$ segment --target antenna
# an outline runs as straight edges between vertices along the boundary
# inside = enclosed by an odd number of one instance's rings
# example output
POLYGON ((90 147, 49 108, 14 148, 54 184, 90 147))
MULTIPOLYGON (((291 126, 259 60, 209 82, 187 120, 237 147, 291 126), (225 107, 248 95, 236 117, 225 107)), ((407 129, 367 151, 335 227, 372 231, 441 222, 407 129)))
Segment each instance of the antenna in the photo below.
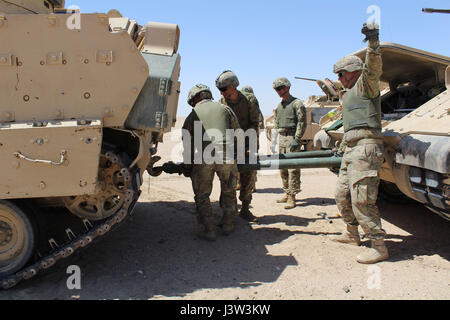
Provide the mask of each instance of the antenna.
POLYGON ((438 9, 428 8, 424 8, 421 10, 425 13, 445 13, 450 14, 450 9, 438 9))

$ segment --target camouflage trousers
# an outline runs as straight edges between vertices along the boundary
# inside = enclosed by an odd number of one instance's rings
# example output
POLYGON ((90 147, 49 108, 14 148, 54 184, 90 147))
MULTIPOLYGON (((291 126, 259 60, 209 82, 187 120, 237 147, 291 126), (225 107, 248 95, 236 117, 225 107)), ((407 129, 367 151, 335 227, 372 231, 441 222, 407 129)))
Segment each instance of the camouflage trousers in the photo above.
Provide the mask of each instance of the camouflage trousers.
MULTIPOLYGON (((284 192, 288 195, 294 196, 300 193, 301 187, 301 169, 284 169, 280 170, 280 174, 282 181, 283 188, 284 192)), ((290 150, 290 145, 294 139, 294 136, 285 136, 279 135, 279 154, 286 154, 296 152, 302 151, 299 149, 292 152, 290 150)))
POLYGON ((257 173, 256 171, 247 171, 245 172, 241 172, 239 173, 240 185, 240 193, 239 200, 242 202, 246 202, 251 203, 253 196, 253 190, 255 186, 256 183, 257 173))
POLYGON ((359 141, 357 145, 347 147, 345 152, 340 170, 335 197, 338 208, 347 225, 356 226, 360 225, 368 238, 372 240, 383 240, 386 234, 381 225, 381 221, 379 211, 376 203, 378 196, 378 190, 380 179, 379 172, 384 160, 384 148, 383 144, 373 143, 365 143, 365 139, 359 141))
POLYGON ((201 165, 193 165, 191 176, 192 184, 194 193, 198 220, 200 224, 204 224, 204 219, 212 217, 212 209, 210 199, 211 192, 212 192, 214 176, 217 174, 220 180, 221 186, 222 207, 224 218, 229 217, 234 217, 237 211, 236 202, 236 177, 238 172, 236 164, 215 164, 209 165, 203 164, 201 165))

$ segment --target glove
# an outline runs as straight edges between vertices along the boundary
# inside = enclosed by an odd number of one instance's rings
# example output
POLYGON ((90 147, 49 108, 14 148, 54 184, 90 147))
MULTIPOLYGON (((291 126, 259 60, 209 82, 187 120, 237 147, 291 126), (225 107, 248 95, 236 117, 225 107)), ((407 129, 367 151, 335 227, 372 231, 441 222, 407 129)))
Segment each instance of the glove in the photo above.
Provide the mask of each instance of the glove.
POLYGON ((371 23, 369 24, 365 23, 361 31, 366 37, 363 41, 364 42, 370 41, 373 40, 378 40, 379 38, 379 25, 375 23, 371 23))
POLYGON ((182 166, 182 174, 187 178, 191 177, 192 169, 192 165, 188 165, 184 164, 182 166))
POLYGON ((295 138, 291 143, 289 147, 290 147, 290 152, 294 152, 299 150, 299 145, 300 145, 298 141, 295 138))
POLYGON ((341 141, 341 142, 338 147, 332 150, 336 153, 333 154, 337 157, 343 157, 344 154, 347 146, 347 142, 344 140, 345 141, 341 141))

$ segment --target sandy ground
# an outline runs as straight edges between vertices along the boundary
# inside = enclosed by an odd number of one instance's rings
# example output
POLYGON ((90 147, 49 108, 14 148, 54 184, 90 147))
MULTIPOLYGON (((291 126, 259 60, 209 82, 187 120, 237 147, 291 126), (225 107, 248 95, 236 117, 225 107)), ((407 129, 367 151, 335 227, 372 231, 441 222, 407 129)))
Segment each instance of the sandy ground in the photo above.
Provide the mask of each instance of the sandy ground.
MULTIPOLYGON (((302 192, 299 196, 296 209, 288 211, 274 201, 282 196, 281 181, 277 172, 259 174, 252 212, 261 219, 258 224, 249 224, 237 217, 235 233, 227 237, 220 234, 214 243, 202 241, 195 236, 199 228, 195 216, 195 208, 190 180, 183 177, 163 175, 157 179, 146 176, 142 195, 131 219, 119 229, 45 273, 8 291, 0 291, 0 299, 149 299, 160 300, 173 299, 252 300, 343 299, 355 300, 366 299, 450 299, 450 223, 430 212, 418 204, 395 205, 379 201, 384 227, 388 234, 387 243, 391 256, 389 260, 372 266, 359 265, 353 258, 363 249, 330 242, 327 237, 341 232, 345 226, 337 214, 334 192, 337 177, 326 169, 302 170, 302 192), (69 265, 78 265, 81 269, 81 290, 69 290, 65 284, 69 276, 66 272, 69 265), (319 213, 326 213, 333 223, 320 218, 319 213)), ((175 132, 166 137, 166 142, 159 147, 164 162, 174 159, 174 152, 179 152, 179 133, 175 132)), ((219 185, 216 180, 212 196, 215 221, 220 219, 221 211, 218 205, 219 185)), ((368 240, 362 246, 368 246, 368 240)))

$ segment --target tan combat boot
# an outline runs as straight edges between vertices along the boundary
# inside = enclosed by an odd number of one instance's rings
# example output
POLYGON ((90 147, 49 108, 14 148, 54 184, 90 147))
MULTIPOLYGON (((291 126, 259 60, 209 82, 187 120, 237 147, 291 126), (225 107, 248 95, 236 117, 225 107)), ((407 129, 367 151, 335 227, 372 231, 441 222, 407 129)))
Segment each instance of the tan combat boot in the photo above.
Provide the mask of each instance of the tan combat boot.
POLYGON ((288 199, 288 195, 286 193, 285 196, 282 198, 276 201, 278 203, 287 203, 288 199))
POLYGON ((365 264, 373 264, 380 261, 387 260, 389 257, 388 249, 385 245, 384 240, 373 240, 372 239, 371 244, 372 247, 365 252, 357 256, 356 260, 358 263, 365 264))
POLYGON ((360 236, 358 230, 358 226, 355 226, 347 225, 347 232, 341 235, 337 236, 332 236, 328 238, 332 241, 337 242, 354 245, 356 246, 360 246, 361 242, 360 240, 360 236))
POLYGON ((198 233, 198 235, 201 239, 209 241, 216 241, 217 238, 216 235, 213 223, 211 218, 205 218, 204 221, 203 226, 204 224, 204 230, 198 233))
POLYGON ((243 201, 242 206, 239 216, 243 219, 249 222, 253 222, 257 221, 257 218, 250 212, 249 207, 250 204, 248 202, 244 202, 243 201))
POLYGON ((287 204, 284 208, 288 210, 291 209, 295 208, 296 206, 296 200, 295 195, 289 195, 288 197, 287 204))

